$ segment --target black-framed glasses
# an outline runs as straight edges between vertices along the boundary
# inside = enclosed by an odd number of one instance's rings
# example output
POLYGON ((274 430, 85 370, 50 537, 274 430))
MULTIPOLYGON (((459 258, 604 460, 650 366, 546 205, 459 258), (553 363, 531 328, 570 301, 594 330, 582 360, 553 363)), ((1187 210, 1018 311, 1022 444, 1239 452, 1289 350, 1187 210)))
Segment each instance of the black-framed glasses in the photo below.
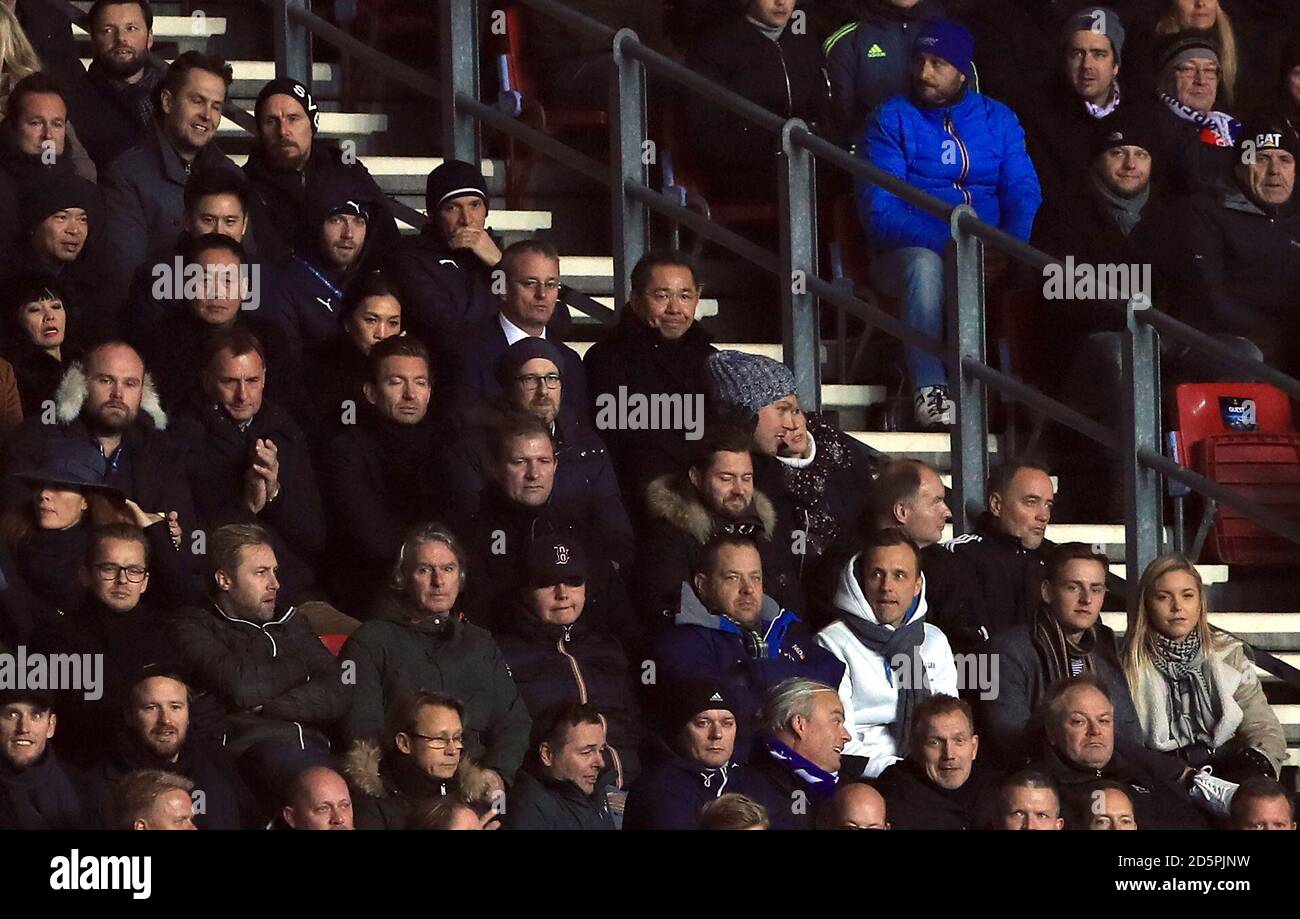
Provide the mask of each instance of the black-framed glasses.
POLYGON ((437 750, 443 750, 450 746, 454 746, 458 748, 464 748, 465 744, 463 736, 447 737, 435 737, 412 732, 410 736, 423 740, 431 748, 437 750))
POLYGON ((522 374, 516 377, 516 382, 528 389, 532 389, 537 388, 539 384, 544 383, 547 389, 555 389, 561 384, 561 375, 558 373, 548 373, 546 374, 522 374))
POLYGON ((148 573, 147 567, 135 565, 129 566, 123 566, 112 563, 101 563, 91 566, 102 580, 111 582, 118 580, 120 575, 125 575, 125 579, 131 583, 141 583, 148 573))

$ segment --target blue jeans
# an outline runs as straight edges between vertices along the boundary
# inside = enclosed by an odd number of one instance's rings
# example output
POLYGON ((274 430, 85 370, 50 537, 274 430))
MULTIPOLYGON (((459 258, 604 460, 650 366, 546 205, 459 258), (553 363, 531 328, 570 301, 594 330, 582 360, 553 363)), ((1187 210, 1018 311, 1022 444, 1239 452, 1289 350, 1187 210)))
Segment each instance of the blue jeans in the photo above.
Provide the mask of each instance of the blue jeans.
MULTIPOLYGON (((873 254, 871 269, 871 282, 882 295, 902 300, 902 319, 908 326, 943 340, 944 266, 942 255, 928 248, 920 247, 906 247, 873 254)), ((947 385, 946 367, 940 357, 910 345, 904 347, 908 371, 915 387, 947 385)))

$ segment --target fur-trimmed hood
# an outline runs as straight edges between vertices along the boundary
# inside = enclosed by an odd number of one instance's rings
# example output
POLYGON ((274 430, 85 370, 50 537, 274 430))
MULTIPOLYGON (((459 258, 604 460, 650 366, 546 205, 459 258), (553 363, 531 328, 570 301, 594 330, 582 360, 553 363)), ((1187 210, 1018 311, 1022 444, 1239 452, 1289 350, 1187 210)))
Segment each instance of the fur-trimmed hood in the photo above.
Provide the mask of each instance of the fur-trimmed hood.
MULTIPOLYGON (((61 424, 69 424, 80 416, 89 389, 82 362, 71 363, 55 391, 56 421, 61 424)), ((140 418, 147 416, 158 431, 167 429, 168 419, 162 408, 155 384, 151 376, 147 372, 144 376, 140 418)))
MULTIPOLYGON (((702 546, 714 535, 716 516, 704 506, 689 479, 665 474, 651 482, 646 491, 647 508, 651 518, 662 518, 678 529, 687 533, 702 546)), ((777 517, 773 503, 759 490, 755 488, 750 512, 755 521, 761 525, 769 540, 775 537, 777 517)))
MULTIPOLYGON (((384 754, 379 745, 373 741, 356 740, 343 757, 343 775, 355 791, 367 797, 383 799, 404 794, 401 783, 393 774, 394 770, 384 768, 384 754)), ((492 804, 492 788, 487 780, 483 769, 467 756, 463 756, 454 778, 441 783, 443 795, 454 793, 468 804, 492 804)), ((437 780, 426 778, 430 789, 437 786, 437 780)))

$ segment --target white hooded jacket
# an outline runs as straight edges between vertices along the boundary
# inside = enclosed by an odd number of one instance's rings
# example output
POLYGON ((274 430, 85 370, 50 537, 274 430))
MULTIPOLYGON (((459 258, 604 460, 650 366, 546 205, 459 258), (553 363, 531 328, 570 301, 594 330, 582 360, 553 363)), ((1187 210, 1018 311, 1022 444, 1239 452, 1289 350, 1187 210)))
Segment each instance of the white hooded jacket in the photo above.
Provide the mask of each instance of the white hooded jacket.
MULTIPOLYGON (((819 632, 818 642, 845 664, 845 672, 838 689, 846 711, 845 727, 851 738, 843 750, 844 754, 869 758, 863 776, 874 779, 906 752, 897 750, 888 728, 895 719, 898 697, 893 670, 883 657, 863 644, 843 621, 836 621, 819 632)), ((948 640, 938 628, 924 623, 924 638, 919 650, 932 694, 958 695, 957 667, 948 640)), ((855 575, 859 557, 856 553, 841 571, 834 603, 846 615, 855 615, 875 624, 880 624, 855 575)), ((912 621, 924 618, 927 610, 924 576, 912 621)))

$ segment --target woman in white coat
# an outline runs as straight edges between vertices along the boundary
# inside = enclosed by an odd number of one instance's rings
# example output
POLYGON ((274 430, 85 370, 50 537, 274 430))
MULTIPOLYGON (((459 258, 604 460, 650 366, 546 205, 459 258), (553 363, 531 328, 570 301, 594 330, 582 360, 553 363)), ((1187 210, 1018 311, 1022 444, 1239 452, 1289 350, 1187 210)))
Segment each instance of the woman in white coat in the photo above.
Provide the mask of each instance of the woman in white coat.
POLYGON ((1123 655, 1124 669, 1148 748, 1177 755, 1193 768, 1211 767, 1214 774, 1237 783, 1257 774, 1275 779, 1286 754, 1285 734, 1265 695, 1254 666, 1241 641, 1211 629, 1202 581, 1193 564, 1181 556, 1169 553, 1150 563, 1141 577, 1136 614, 1131 614, 1123 655))
POLYGON ((863 775, 873 778, 905 755, 914 708, 934 693, 958 696, 957 671, 951 647, 941 630, 924 622, 927 607, 918 546, 898 529, 887 529, 871 534, 841 571, 835 603, 842 617, 818 633, 818 642, 846 665, 839 689, 846 713, 846 727, 851 737, 842 754, 867 759, 863 775))

